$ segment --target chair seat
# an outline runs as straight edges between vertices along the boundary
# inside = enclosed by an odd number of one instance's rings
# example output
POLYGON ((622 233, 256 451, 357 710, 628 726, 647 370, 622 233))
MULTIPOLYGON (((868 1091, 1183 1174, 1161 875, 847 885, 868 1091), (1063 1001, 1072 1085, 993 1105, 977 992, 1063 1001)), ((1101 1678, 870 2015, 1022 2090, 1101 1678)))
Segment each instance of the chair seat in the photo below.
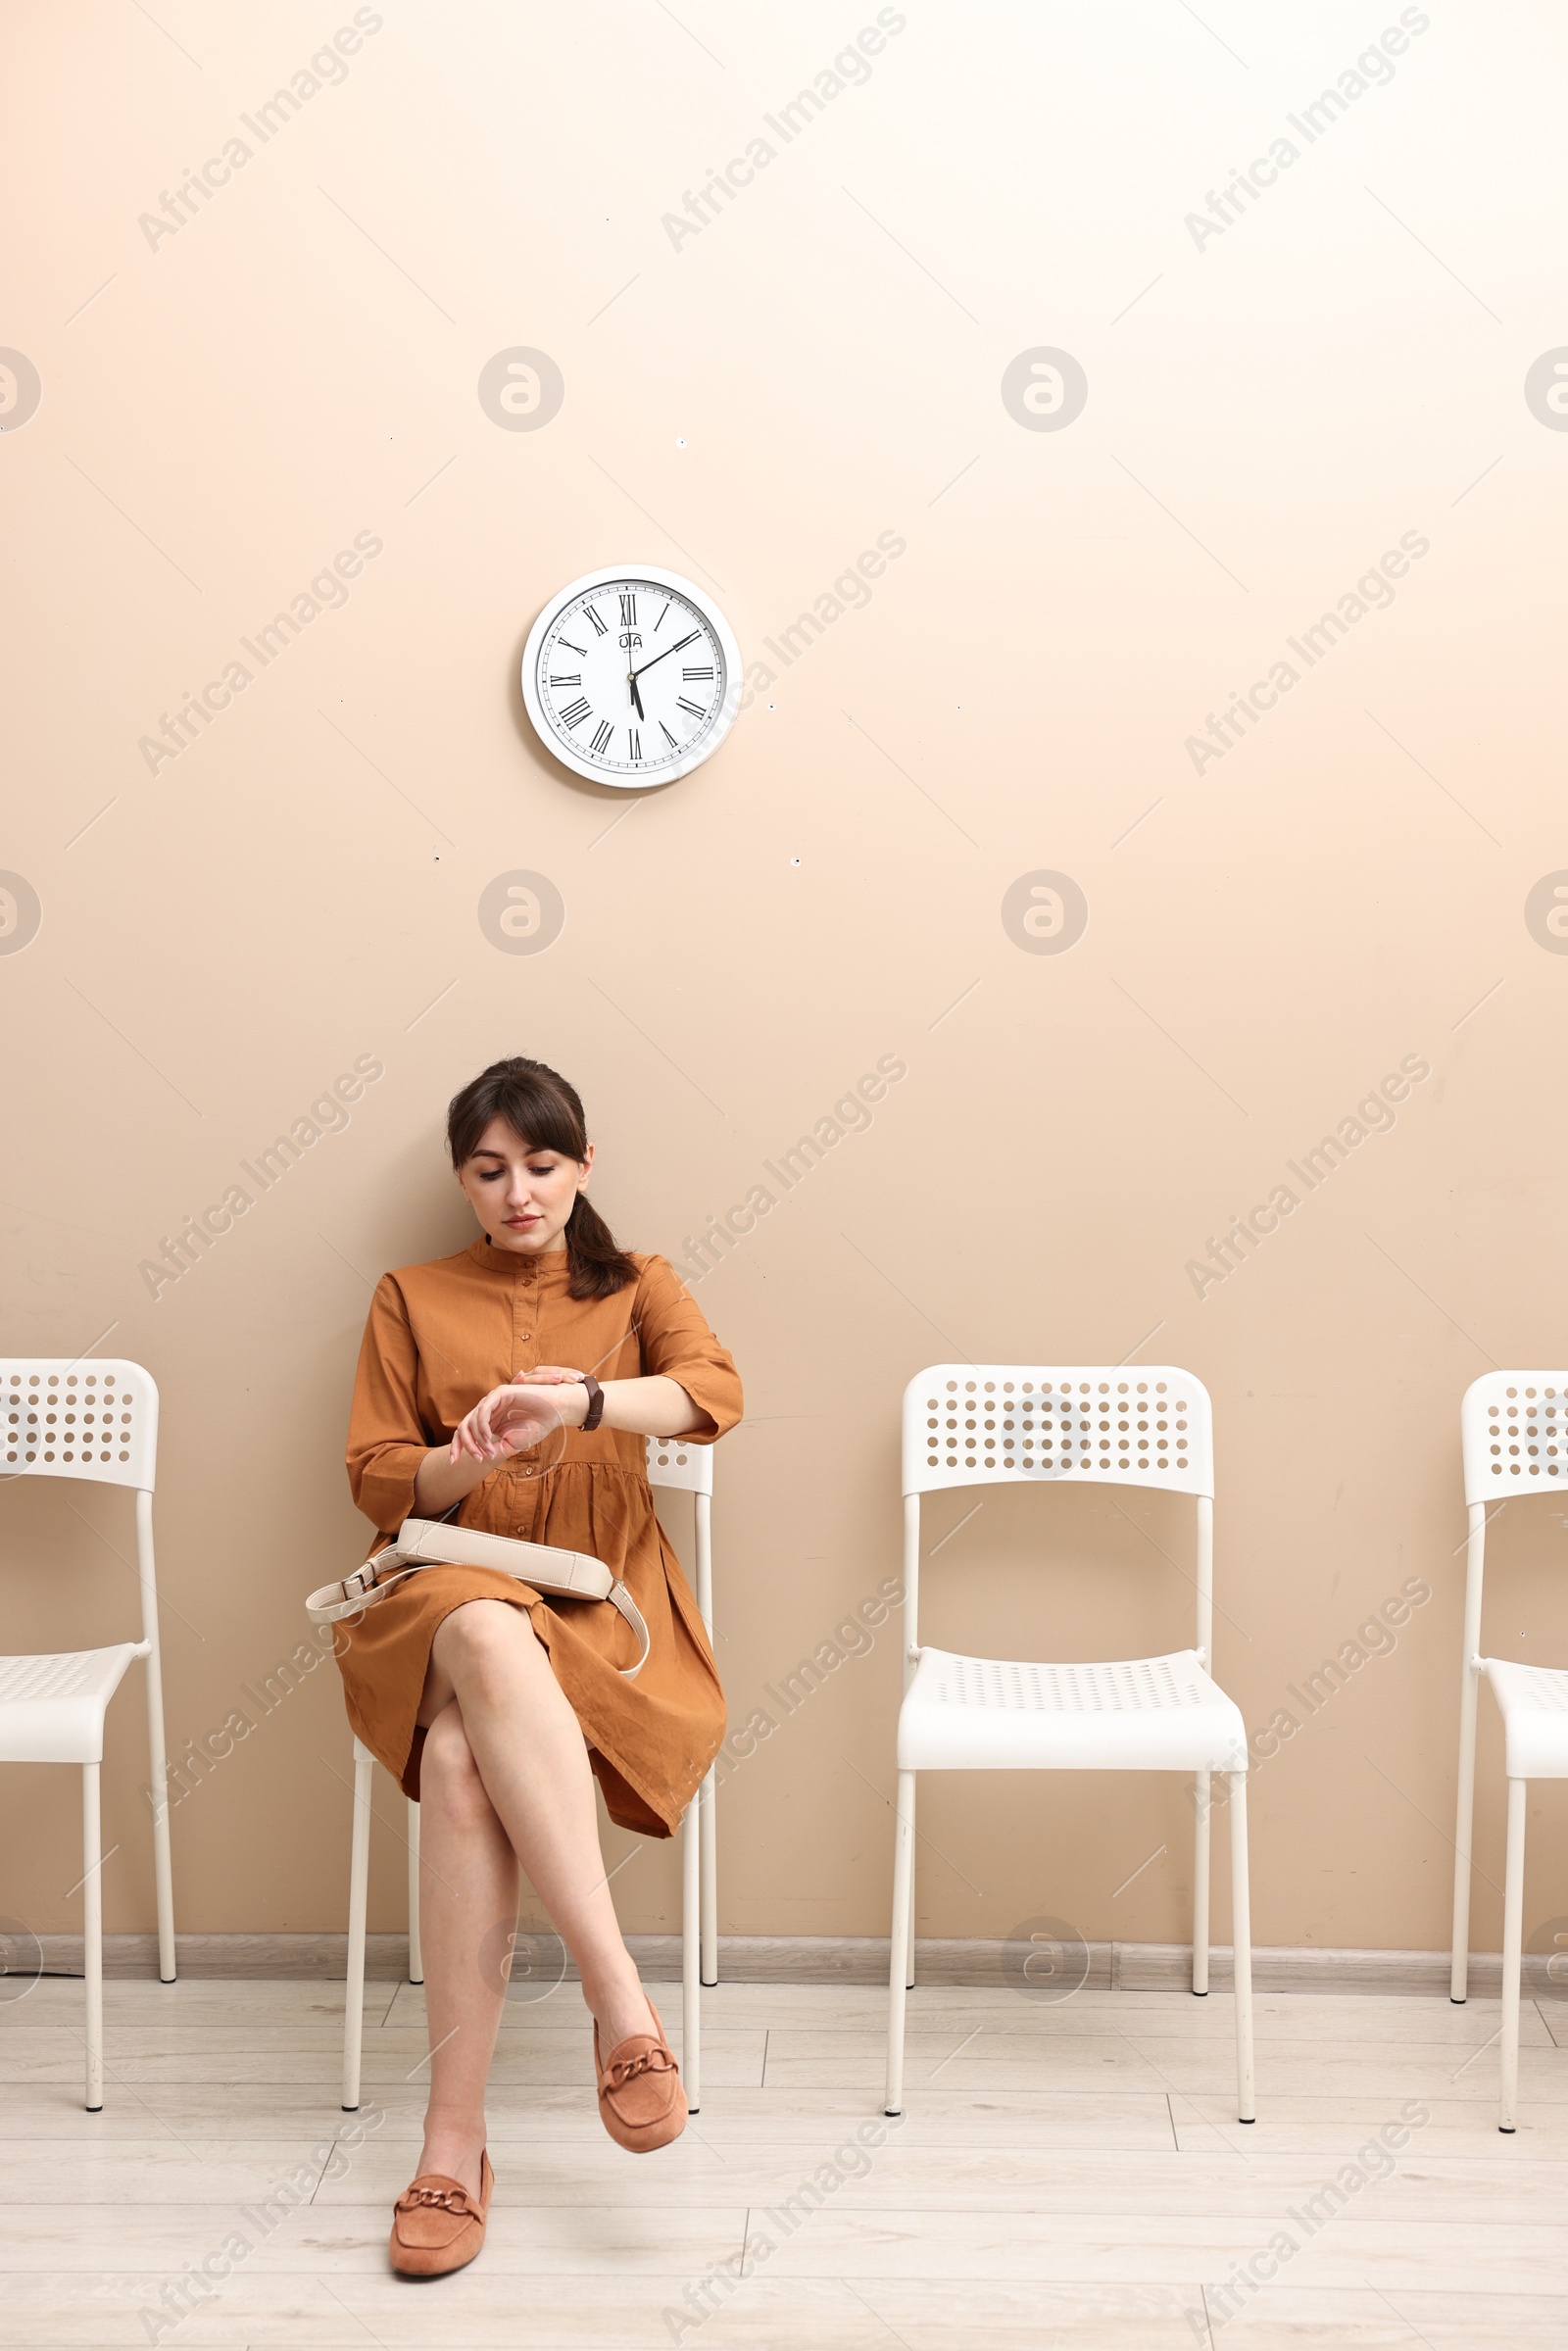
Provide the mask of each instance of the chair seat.
POLYGON ((1248 1761, 1245 1726, 1240 1711, 1212 1681, 1194 1650, 1128 1662, 1036 1663, 978 1658, 925 1646, 900 1712, 897 1756, 900 1771, 943 1769, 1246 1770, 1248 1761))
POLYGON ((101 1763, 103 1756, 104 1718, 107 1705, 131 1661, 148 1653, 144 1641, 79 1652, 0 1657, 0 1762, 101 1763))
POLYGON ((1504 1660, 1482 1659, 1482 1671, 1490 1683, 1504 1722, 1506 1774, 1509 1779, 1568 1778, 1568 1672, 1504 1660))

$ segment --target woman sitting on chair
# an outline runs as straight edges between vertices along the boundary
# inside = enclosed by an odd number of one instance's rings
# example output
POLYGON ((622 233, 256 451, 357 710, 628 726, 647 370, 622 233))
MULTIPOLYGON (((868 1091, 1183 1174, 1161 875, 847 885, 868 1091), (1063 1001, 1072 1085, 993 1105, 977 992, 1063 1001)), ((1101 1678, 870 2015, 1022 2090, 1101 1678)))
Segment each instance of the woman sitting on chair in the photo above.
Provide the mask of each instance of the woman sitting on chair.
POLYGON ((623 1579, 652 1638, 646 1664, 632 1680, 638 1643, 615 1608, 589 1600, 552 1603, 502 1570, 440 1564, 419 1571, 347 1626, 340 1661, 352 1728, 421 1806, 420 1912, 431 2059, 423 2147, 416 2178, 396 2205, 390 2250, 395 2270, 428 2277, 461 2267, 480 2249, 494 2177, 485 2151, 484 2091, 505 1997, 504 1952, 517 1916, 520 1862, 577 1966, 593 2024, 600 2114, 612 2138, 639 2153, 678 2137, 688 2113, 676 2064, 620 1935, 598 1840, 592 1773, 616 1824, 656 1837, 672 1835, 716 1751, 725 1727, 722 1692, 697 1605, 656 1516, 645 1468, 646 1435, 712 1443, 741 1417, 736 1368, 665 1258, 622 1252, 585 1196, 594 1154, 576 1091, 544 1064, 514 1057, 490 1066, 450 1103, 447 1139, 458 1182, 483 1229, 459 1254, 384 1274, 374 1294, 358 1367, 347 1460, 354 1499, 387 1541, 409 1516, 434 1520, 456 1507, 461 1526, 591 1554, 623 1579))

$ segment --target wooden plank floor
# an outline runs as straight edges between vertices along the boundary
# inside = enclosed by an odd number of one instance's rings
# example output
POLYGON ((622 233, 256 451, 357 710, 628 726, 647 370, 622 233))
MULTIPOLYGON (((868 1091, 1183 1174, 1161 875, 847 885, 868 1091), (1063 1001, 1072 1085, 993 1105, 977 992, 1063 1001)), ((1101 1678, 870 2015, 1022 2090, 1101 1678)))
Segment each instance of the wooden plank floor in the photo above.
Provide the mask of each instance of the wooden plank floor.
MULTIPOLYGON (((906 2117, 870 2147, 856 2132, 880 2126, 883 1996, 870 1987, 722 1985, 705 1995, 705 2105, 678 2145, 647 2160, 622 2155, 597 2123, 587 2028, 575 1987, 509 2007, 489 2105, 497 2187, 486 2251, 470 2270, 429 2285, 395 2279, 385 2266, 389 2210, 416 2156, 425 2036, 421 1993, 406 1985, 368 1988, 362 2114, 339 2111, 342 1984, 229 1981, 108 1984, 106 2112, 81 2111, 81 1986, 48 1980, 0 2007, 1 2346, 69 2351, 122 2345, 540 2351, 700 2344, 703 2351, 1539 2351, 1568 2345, 1568 2003, 1525 2003, 1518 2134, 1496 2131, 1496 2004, 1437 1998, 1272 1996, 1257 2003, 1258 2124, 1235 2122, 1231 2002, 1165 1992, 1088 1992, 1052 2006, 1004 1990, 923 1987, 910 1995, 906 2117), (1254 2291, 1226 2293, 1227 2279, 1273 2242, 1276 2275, 1254 2291), (1410 2130, 1396 2154, 1378 2145, 1385 2125, 1410 2130)), ((673 2033, 680 1996, 670 1985, 655 1993, 673 2033)))

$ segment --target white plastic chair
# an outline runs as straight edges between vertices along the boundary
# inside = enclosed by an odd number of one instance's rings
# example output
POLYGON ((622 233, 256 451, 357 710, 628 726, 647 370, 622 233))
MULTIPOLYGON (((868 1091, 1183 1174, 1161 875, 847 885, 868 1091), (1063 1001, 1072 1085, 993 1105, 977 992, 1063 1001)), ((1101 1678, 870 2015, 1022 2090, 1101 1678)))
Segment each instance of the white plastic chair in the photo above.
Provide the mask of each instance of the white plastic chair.
POLYGON ((1213 1476, 1210 1401, 1200 1383, 1176 1367, 946 1365, 921 1371, 905 1391, 903 1420, 905 1695, 900 1711, 886 2112, 902 2112, 906 1992, 914 1983, 914 1778, 921 1769, 1187 1770, 1197 1775, 1193 1991, 1201 1997, 1208 1989, 1210 1772, 1229 1778, 1236 2027, 1240 2120, 1254 2121, 1250 1916, 1246 1805, 1248 1752, 1243 1716, 1210 1678, 1213 1476), (1196 1497, 1197 1647, 1152 1659, 1066 1665, 974 1658, 919 1644, 920 1496, 945 1489, 1039 1482, 1115 1484, 1184 1493, 1196 1497))
POLYGON ((86 2109, 103 2109, 101 1769, 106 1709, 132 1658, 145 1660, 160 1978, 170 1984, 176 1976, 152 1508, 156 1467, 158 1393, 146 1369, 122 1359, 0 1358, 0 1387, 5 1426, 3 1472, 9 1478, 51 1477, 134 1488, 142 1641, 66 1653, 0 1657, 0 1762, 70 1763, 81 1766, 83 1786, 83 1942, 86 2012, 86 2109))
MULTIPOLYGON (((717 1983, 715 1780, 710 1769, 688 1810, 682 1829, 682 1946, 683 2034, 681 2073, 691 2113, 700 2110, 700 1984, 717 1983)), ((374 1756, 356 1737, 342 2106, 356 2112, 360 2102, 371 1784, 374 1756)), ((694 1495, 696 1597, 711 1641, 711 1543, 712 1446, 650 1438, 646 1442, 647 1475, 652 1486, 688 1491, 694 1495)), ((418 1919, 419 1806, 408 1800, 410 1983, 422 1984, 418 1919)))
POLYGON ((1499 2130, 1509 2134, 1516 2129, 1526 1800, 1530 1779, 1568 1778, 1568 1673, 1480 1654, 1487 1505, 1560 1493, 1568 1486, 1568 1370, 1498 1370, 1472 1383, 1461 1401, 1461 1439, 1468 1534, 1461 1691, 1450 1998, 1461 2004, 1467 1995, 1477 1690, 1485 1677, 1497 1703, 1504 1729, 1507 1811, 1501 1995, 1501 2085, 1499 2130))

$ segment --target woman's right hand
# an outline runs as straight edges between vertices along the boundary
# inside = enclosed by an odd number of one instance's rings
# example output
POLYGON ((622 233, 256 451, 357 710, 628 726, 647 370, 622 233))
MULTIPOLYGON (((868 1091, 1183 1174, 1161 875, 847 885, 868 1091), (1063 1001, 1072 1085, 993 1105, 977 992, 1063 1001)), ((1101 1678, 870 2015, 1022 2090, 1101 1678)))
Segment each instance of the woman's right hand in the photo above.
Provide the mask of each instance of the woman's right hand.
POLYGON ((449 1457, 454 1466, 466 1456, 479 1463, 508 1459, 534 1446, 564 1421, 559 1383, 508 1385, 490 1391, 463 1420, 453 1435, 449 1457))

